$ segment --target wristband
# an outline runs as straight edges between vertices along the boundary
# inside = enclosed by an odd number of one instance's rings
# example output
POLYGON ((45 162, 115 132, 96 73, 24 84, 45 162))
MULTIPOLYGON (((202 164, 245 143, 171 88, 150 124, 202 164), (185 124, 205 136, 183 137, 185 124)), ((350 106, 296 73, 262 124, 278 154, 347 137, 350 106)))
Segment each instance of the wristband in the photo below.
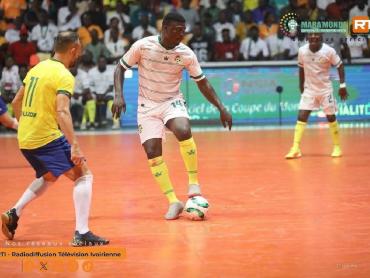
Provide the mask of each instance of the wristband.
POLYGON ((340 83, 339 88, 346 88, 346 83, 340 83))

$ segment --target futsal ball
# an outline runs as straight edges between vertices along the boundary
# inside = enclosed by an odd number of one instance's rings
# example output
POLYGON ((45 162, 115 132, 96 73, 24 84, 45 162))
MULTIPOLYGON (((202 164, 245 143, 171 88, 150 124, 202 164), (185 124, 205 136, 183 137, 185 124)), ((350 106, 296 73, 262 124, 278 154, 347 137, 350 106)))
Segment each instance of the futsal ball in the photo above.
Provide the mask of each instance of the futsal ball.
POLYGON ((208 202, 204 197, 200 196, 196 196, 189 198, 185 205, 184 211, 187 217, 188 218, 192 220, 204 220, 206 216, 209 207, 209 203, 208 202))

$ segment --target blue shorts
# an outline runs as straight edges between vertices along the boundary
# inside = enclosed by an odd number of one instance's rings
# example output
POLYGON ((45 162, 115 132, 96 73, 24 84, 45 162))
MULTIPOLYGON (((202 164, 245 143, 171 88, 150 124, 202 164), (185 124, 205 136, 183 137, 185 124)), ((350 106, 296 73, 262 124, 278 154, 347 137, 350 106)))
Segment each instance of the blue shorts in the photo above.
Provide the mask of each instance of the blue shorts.
POLYGON ((0 116, 6 113, 7 111, 7 106, 5 102, 4 101, 0 95, 0 116))
POLYGON ((58 177, 75 166, 71 159, 71 147, 67 140, 63 136, 37 149, 21 149, 21 151, 24 156, 31 165, 36 172, 36 177, 38 178, 49 172, 50 172, 56 177, 58 177))

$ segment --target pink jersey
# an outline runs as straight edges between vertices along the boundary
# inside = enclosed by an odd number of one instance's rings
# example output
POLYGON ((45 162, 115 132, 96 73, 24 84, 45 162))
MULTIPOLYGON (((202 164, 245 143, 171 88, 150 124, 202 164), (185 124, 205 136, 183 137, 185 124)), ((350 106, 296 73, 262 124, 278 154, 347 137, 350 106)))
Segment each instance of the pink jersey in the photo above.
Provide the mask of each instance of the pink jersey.
POLYGON ((304 69, 304 74, 305 78, 304 89, 305 92, 314 95, 318 95, 325 94, 333 90, 332 85, 330 78, 330 72, 331 66, 339 67, 342 63, 341 59, 333 48, 324 43, 323 42, 321 49, 314 53, 309 49, 309 43, 299 48, 298 55, 298 66, 303 67, 304 69))
POLYGON ((159 36, 149 36, 135 42, 124 56, 120 60, 120 64, 126 69, 130 69, 133 65, 138 64, 139 84, 139 98, 152 102, 159 103, 178 97, 182 94, 179 89, 182 79, 182 71, 185 67, 193 80, 198 81, 204 78, 203 74, 195 54, 189 47, 181 43, 173 49, 169 50, 165 49, 159 42, 159 36))

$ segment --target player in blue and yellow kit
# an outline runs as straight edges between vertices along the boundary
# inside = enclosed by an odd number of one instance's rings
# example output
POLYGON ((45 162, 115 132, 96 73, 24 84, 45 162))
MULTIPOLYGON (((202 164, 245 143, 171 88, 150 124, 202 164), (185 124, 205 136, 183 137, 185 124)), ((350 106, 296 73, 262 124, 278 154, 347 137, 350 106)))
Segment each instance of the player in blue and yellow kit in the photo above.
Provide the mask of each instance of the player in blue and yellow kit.
POLYGON ((22 153, 34 169, 36 173, 36 178, 30 185, 12 209, 2 214, 2 231, 8 239, 13 239, 17 226, 17 222, 23 208, 31 201, 42 194, 59 176, 64 175, 76 183, 73 192, 76 220, 76 230, 71 245, 77 246, 109 244, 108 240, 95 235, 89 230, 88 221, 91 200, 93 175, 88 168, 74 133, 70 110, 70 100, 74 87, 74 78, 68 69, 76 63, 81 51, 81 45, 77 34, 73 32, 60 32, 55 41, 55 53, 54 57, 40 63, 29 71, 23 82, 25 86, 21 87, 12 103, 16 117, 19 121, 18 134, 18 142, 22 153))

